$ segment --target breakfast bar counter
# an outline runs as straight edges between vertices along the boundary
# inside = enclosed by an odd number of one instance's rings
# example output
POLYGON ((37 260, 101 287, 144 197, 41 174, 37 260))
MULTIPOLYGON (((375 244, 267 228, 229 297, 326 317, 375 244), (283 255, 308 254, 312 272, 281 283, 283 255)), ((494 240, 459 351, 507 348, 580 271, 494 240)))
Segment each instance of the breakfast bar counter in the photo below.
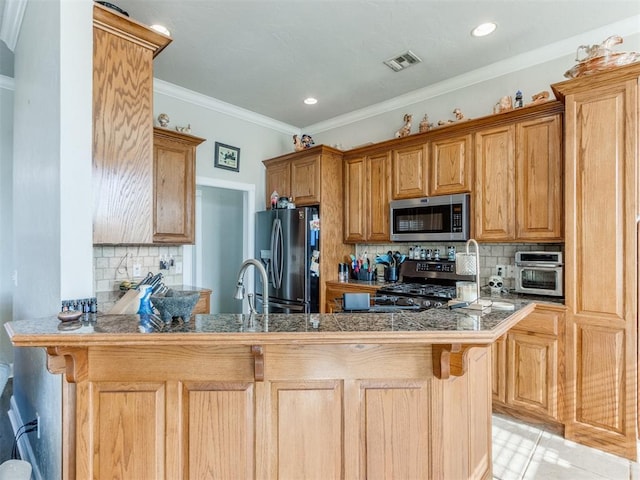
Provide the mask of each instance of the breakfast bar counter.
POLYGON ((516 300, 512 311, 495 310, 481 314, 472 310, 437 308, 422 312, 246 315, 236 314, 194 315, 188 323, 178 319, 167 325, 153 316, 125 315, 89 315, 72 322, 61 322, 55 317, 11 322, 5 325, 14 346, 46 348, 50 372, 64 374, 63 456, 70 460, 63 478, 242 478, 265 479, 290 478, 392 478, 491 479, 491 344, 536 307, 532 302, 516 300))

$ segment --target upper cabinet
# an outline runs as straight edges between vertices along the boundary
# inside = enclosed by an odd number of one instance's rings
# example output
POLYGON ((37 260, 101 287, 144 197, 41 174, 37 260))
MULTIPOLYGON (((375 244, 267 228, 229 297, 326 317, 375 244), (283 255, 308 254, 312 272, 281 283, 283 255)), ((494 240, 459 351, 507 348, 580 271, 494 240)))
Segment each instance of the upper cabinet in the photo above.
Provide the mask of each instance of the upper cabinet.
POLYGON ((288 197, 298 206, 316 205, 321 203, 322 198, 327 196, 325 191, 334 188, 327 185, 329 178, 323 178, 323 163, 331 162, 333 158, 339 158, 339 163, 342 158, 342 152, 321 145, 309 149, 263 161, 266 168, 266 178, 265 205, 267 209, 271 208, 270 198, 273 191, 277 192, 280 197, 288 197))
POLYGON ((421 144, 397 149, 393 150, 392 157, 392 197, 394 200, 399 199, 414 198, 428 195, 428 170, 427 165, 428 151, 426 142, 421 144))
POLYGON ((390 242, 389 208, 391 177, 391 166, 390 155, 387 151, 381 153, 345 159, 344 168, 344 206, 345 242, 349 243, 370 242, 390 242))
POLYGON ((195 239, 195 169, 196 147, 206 140, 194 136, 162 128, 154 128, 153 166, 154 178, 153 186, 154 194, 153 239, 154 243, 193 244, 195 239))
POLYGON ((345 152, 345 241, 351 243, 389 241, 389 200, 464 193, 472 192, 472 235, 483 242, 562 242, 563 234, 562 104, 555 100, 499 114, 458 122, 407 137, 385 141, 345 152), (389 165, 390 185, 375 176, 381 172, 383 162, 389 165))
POLYGON ((325 280, 337 278, 337 264, 345 262, 351 252, 350 246, 343 243, 343 217, 344 213, 343 196, 343 152, 325 145, 319 145, 298 152, 294 152, 262 161, 266 168, 265 175, 265 209, 271 209, 271 193, 276 190, 281 197, 289 197, 297 207, 318 205, 321 225, 320 232, 320 244, 322 248, 322 260, 320 264, 320 294, 319 303, 321 310, 325 309, 325 280))
POLYGON ((475 133, 475 152, 476 160, 475 183, 475 238, 484 241, 532 241, 536 242, 559 241, 563 240, 562 149, 562 114, 557 113, 534 116, 518 121, 506 123, 480 130, 475 133))
POLYGON ((471 134, 433 139, 430 144, 431 155, 430 182, 430 195, 444 195, 470 192, 472 188, 473 146, 473 139, 471 134))
POLYGON ((98 4, 94 4, 93 41, 93 172, 94 244, 153 243, 153 59, 172 39, 98 4))

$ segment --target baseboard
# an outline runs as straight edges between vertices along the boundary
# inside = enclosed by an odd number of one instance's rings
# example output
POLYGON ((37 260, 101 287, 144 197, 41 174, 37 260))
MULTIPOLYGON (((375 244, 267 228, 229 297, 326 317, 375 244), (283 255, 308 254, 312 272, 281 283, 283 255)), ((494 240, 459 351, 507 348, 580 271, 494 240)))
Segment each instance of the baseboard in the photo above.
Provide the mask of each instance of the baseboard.
MULTIPOLYGON (((32 467, 32 480, 44 480, 39 469, 35 455, 30 443, 28 435, 22 435, 18 441, 18 449, 21 459, 28 461, 32 467)), ((18 429, 25 423, 22 419, 14 396, 12 395, 10 399, 10 408, 7 414, 10 421, 13 433, 15 439, 18 429)))

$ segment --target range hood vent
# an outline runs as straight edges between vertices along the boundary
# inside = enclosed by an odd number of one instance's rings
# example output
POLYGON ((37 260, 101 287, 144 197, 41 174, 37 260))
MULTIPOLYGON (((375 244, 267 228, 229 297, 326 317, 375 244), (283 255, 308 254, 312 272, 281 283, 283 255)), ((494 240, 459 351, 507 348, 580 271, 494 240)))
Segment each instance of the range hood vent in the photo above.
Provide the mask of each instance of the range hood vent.
POLYGON ((383 63, 396 72, 400 71, 421 62, 420 58, 409 50, 401 54, 395 56, 383 62, 383 63))

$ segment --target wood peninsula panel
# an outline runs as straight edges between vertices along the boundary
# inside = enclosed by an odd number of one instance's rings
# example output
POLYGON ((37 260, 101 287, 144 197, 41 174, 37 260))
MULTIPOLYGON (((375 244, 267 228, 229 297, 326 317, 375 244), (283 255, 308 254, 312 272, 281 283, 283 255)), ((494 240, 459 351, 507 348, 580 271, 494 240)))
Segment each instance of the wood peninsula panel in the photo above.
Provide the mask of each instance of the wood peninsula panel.
POLYGON ((183 472, 185 478, 199 479, 208 478, 250 479, 254 477, 255 439, 255 394, 252 382, 184 382, 182 396, 179 406, 183 406, 182 421, 183 432, 180 436, 185 442, 179 446, 183 456, 184 468, 176 470, 176 479, 183 472))
POLYGON ((322 381, 305 381, 301 380, 291 382, 270 382, 270 437, 262 440, 272 446, 271 468, 268 479, 291 478, 317 479, 340 478, 343 467, 343 443, 342 422, 343 400, 342 382, 336 380, 322 381))
POLYGON ((93 201, 93 240, 95 244, 152 243, 153 237, 153 57, 169 43, 172 39, 94 3, 93 42, 93 201))
POLYGON ((165 478, 165 438, 166 434, 165 413, 165 399, 164 382, 142 383, 94 382, 91 387, 91 420, 86 428, 90 429, 90 435, 93 452, 86 475, 82 475, 83 469, 78 469, 81 478, 165 478))
POLYGON ((565 102, 565 271, 565 302, 567 306, 567 334, 566 347, 567 381, 566 438, 634 460, 637 459, 638 413, 637 325, 638 291, 638 161, 640 154, 638 141, 639 121, 638 86, 640 63, 552 85, 557 97, 565 102), (606 295, 602 295, 602 285, 613 285, 606 295))

